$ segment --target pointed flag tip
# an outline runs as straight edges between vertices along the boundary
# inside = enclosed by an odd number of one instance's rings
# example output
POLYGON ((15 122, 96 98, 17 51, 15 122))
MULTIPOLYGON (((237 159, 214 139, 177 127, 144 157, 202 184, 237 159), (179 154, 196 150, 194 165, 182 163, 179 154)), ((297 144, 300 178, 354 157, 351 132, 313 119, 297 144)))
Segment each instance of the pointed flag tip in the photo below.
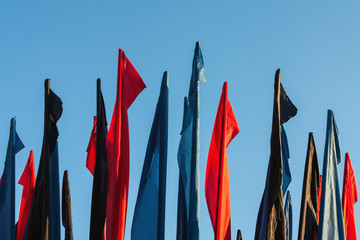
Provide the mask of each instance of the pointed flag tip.
POLYGON ((168 71, 164 71, 162 82, 163 87, 165 84, 168 88, 169 86, 169 72, 168 71))
POLYGON ((200 41, 197 41, 196 44, 197 47, 200 47, 200 41))

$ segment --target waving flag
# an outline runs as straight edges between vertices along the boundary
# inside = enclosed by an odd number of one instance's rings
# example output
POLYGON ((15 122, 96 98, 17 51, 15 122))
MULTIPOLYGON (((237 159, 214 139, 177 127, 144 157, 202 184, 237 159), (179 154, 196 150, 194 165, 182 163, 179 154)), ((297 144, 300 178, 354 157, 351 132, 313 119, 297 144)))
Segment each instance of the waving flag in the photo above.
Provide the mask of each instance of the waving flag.
POLYGON ((283 166, 283 179, 282 183, 283 195, 285 195, 287 189, 292 179, 289 165, 290 163, 290 154, 288 144, 287 137, 284 126, 282 124, 281 127, 281 136, 282 146, 283 166))
POLYGON ((71 200, 70 189, 68 175, 68 171, 66 170, 65 169, 63 177, 62 196, 62 223, 65 229, 65 235, 64 239, 67 240, 72 240, 73 238, 72 223, 72 219, 71 200))
POLYGON ((24 146, 17 134, 16 129, 16 119, 12 117, 10 125, 10 133, 8 145, 6 154, 5 165, 0 185, 0 236, 1 240, 14 240, 16 232, 15 227, 15 156, 17 152, 24 148, 24 146))
POLYGON ((200 100, 199 96, 200 92, 200 81, 206 81, 204 71, 204 64, 199 41, 196 44, 192 66, 192 72, 188 96, 184 100, 184 111, 183 124, 181 132, 181 137, 177 155, 180 175, 179 176, 178 204, 177 221, 177 231, 176 240, 199 240, 200 216, 200 195, 199 164, 199 154, 200 150, 199 135, 199 110, 200 100))
POLYGON ((228 167, 227 155, 226 148, 232 140, 240 131, 236 118, 227 97, 228 87, 228 82, 224 82, 223 88, 221 97, 216 117, 213 131, 209 150, 205 181, 205 194, 212 225, 214 230, 215 240, 231 240, 231 225, 230 202, 230 191, 228 167))
POLYGON ((287 191, 287 193, 285 203, 285 207, 284 212, 285 210, 286 228, 286 239, 291 240, 292 238, 292 204, 290 191, 287 191))

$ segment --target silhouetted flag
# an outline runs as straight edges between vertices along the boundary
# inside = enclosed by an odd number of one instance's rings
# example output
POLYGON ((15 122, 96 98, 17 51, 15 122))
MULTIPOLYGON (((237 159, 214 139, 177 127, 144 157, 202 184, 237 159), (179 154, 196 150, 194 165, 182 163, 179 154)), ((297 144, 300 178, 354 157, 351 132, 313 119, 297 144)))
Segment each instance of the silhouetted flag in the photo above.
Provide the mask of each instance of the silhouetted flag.
POLYGON ((345 162, 344 173, 343 184, 342 205, 344 222, 345 230, 345 235, 346 239, 353 240, 357 240, 356 229, 356 225, 355 216, 354 205, 358 200, 358 196, 356 182, 354 173, 348 152, 345 155, 345 162))
POLYGON ((91 212, 90 229, 90 239, 98 240, 103 238, 106 213, 107 201, 108 177, 108 159, 106 145, 106 141, 108 133, 107 127, 106 114, 104 102, 101 90, 101 80, 97 78, 97 110, 96 133, 96 146, 95 153, 96 157, 95 164, 93 185, 92 198, 91 212))
POLYGON ((129 181, 129 134, 127 109, 129 108, 140 92, 146 87, 144 83, 135 68, 127 58, 123 50, 119 49, 118 73, 117 84, 117 96, 107 139, 107 147, 109 163, 109 183, 108 188, 106 222, 106 239, 111 240, 115 239, 120 240, 124 239, 127 208, 129 181))
POLYGON ((290 156, 288 144, 287 137, 285 130, 285 129, 282 124, 281 127, 281 133, 282 147, 283 165, 283 180, 282 185, 283 191, 283 195, 285 195, 285 193, 292 179, 290 170, 289 166, 290 162, 290 156))
POLYGON ((317 238, 318 226, 319 206, 318 189, 320 185, 319 170, 317 154, 315 144, 312 131, 309 134, 307 152, 304 172, 302 194, 299 225, 298 238, 300 240, 313 240, 317 238))
POLYGON ((58 148, 58 142, 56 142, 54 150, 50 157, 49 166, 50 173, 49 198, 49 238, 53 240, 60 240, 60 230, 61 226, 60 219, 60 194, 59 175, 59 171, 58 148))
POLYGON ((27 222, 27 221, 29 214, 34 191, 35 187, 36 177, 35 179, 34 159, 34 155, 32 150, 31 149, 29 157, 24 170, 20 179, 18 183, 23 186, 23 190, 22 195, 18 221, 16 239, 18 240, 22 240, 27 222))
POLYGON ((177 156, 178 160, 179 170, 178 210, 177 215, 177 240, 199 240, 200 216, 200 203, 199 154, 200 150, 199 131, 199 124, 200 88, 199 90, 200 81, 206 82, 204 70, 204 64, 199 42, 197 42, 194 52, 194 56, 192 66, 192 72, 188 96, 184 100, 184 109, 183 124, 181 132, 181 137, 177 156))
POLYGON ((239 228, 237 231, 237 236, 236 240, 242 240, 242 236, 241 231, 239 228))
POLYGON ((214 230, 215 240, 231 240, 231 225, 230 202, 230 191, 228 167, 227 155, 226 148, 232 140, 240 131, 236 118, 227 97, 228 89, 228 82, 224 82, 222 93, 218 108, 213 131, 208 156, 205 183, 205 194, 212 225, 214 230))
POLYGON ((340 143, 338 131, 332 110, 328 110, 328 114, 325 146, 323 166, 323 177, 321 199, 320 211, 319 226, 318 239, 345 239, 343 217, 341 203, 340 189, 338 175, 337 164, 341 162, 340 143))
POLYGON ((2 176, 2 180, 0 184, 0 240, 14 240, 16 232, 15 227, 15 154, 25 147, 24 146, 17 134, 16 129, 16 119, 12 117, 10 124, 10 131, 8 145, 6 155, 5 164, 2 176))
POLYGON ((50 79, 45 79, 45 95, 44 132, 42 149, 39 166, 30 212, 24 234, 23 239, 33 240, 34 239, 49 239, 57 237, 51 232, 55 223, 51 222, 54 218, 50 217, 50 211, 59 211, 59 209, 49 209, 51 196, 50 198, 50 184, 57 182, 50 179, 50 171, 54 171, 56 167, 58 168, 57 162, 53 162, 57 160, 57 150, 55 150, 59 133, 56 124, 62 113, 62 101, 50 88, 50 79))
POLYGON ((131 231, 131 240, 141 240, 145 239, 152 240, 164 240, 165 212, 166 175, 167 159, 168 129, 168 100, 169 96, 168 79, 168 72, 164 72, 160 93, 150 134, 145 157, 134 214, 131 231))
POLYGON ((280 127, 280 123, 284 123, 297 114, 297 108, 292 103, 286 94, 280 82, 280 69, 278 69, 275 74, 274 95, 274 100, 271 139, 271 151, 268 168, 265 188, 259 210, 257 220, 255 236, 255 239, 286 239, 285 218, 283 200, 282 182, 283 174, 282 175, 283 168, 280 127))
POLYGON ((65 230, 65 240, 72 240, 73 238, 72 225, 72 219, 71 200, 70 189, 68 177, 68 171, 66 170, 65 169, 63 177, 62 194, 62 225, 64 226, 65 230))
POLYGON ((290 191, 287 191, 287 193, 285 203, 285 207, 284 212, 285 210, 286 228, 286 239, 291 240, 292 238, 292 204, 290 191))

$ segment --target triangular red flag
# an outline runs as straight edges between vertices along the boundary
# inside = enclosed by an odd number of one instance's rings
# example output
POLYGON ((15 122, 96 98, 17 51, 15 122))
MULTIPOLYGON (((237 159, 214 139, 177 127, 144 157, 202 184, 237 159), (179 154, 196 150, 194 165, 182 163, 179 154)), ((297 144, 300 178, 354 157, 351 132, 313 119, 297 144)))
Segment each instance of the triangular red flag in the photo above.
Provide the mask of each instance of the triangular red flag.
POLYGON ((96 128, 97 118, 98 117, 94 116, 94 121, 93 128, 91 132, 91 134, 89 142, 87 149, 87 155, 86 166, 93 176, 94 174, 95 165, 96 159, 96 128))
POLYGON ((205 192, 207 204, 215 235, 215 240, 231 240, 231 225, 230 220, 231 216, 230 211, 230 191, 228 165, 226 148, 232 140, 240 131, 239 127, 230 103, 227 98, 228 82, 225 82, 223 86, 222 94, 217 112, 209 150, 206 173, 205 184, 205 192))
POLYGON ((32 199, 36 181, 35 175, 34 164, 34 157, 33 152, 31 149, 29 157, 24 170, 20 179, 18 183, 23 186, 23 191, 21 200, 21 204, 19 213, 19 217, 16 236, 16 240, 20 240, 24 237, 23 236, 26 226, 30 210, 32 199))
POLYGON ((356 227, 355 216, 354 205, 358 200, 358 196, 356 184, 355 177, 350 158, 348 153, 346 153, 345 158, 344 176, 343 183, 342 205, 344 222, 345 234, 346 239, 357 240, 356 231, 356 227))
POLYGON ((127 207, 129 180, 129 134, 127 110, 140 92, 146 87, 140 76, 134 67, 125 55, 123 50, 119 49, 118 71, 117 86, 117 93, 115 105, 109 130, 107 140, 107 148, 109 164, 108 179, 108 188, 106 214, 106 238, 112 240, 112 239, 123 240, 124 238, 125 227, 127 207))

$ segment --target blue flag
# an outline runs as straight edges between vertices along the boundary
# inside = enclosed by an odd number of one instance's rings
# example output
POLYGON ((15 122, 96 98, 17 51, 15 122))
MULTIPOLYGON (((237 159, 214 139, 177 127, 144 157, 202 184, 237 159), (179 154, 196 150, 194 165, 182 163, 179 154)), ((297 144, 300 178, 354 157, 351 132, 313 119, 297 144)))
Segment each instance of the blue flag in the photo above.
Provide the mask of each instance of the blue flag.
POLYGON ((25 147, 16 133, 16 119, 12 117, 11 121, 9 141, 8 144, 6 156, 5 165, 0 186, 0 240, 15 240, 15 154, 25 147))
POLYGON ((282 185, 283 195, 285 195, 287 189, 292 179, 290 170, 289 166, 290 162, 290 154, 288 145, 287 136, 285 130, 285 129, 282 124, 281 127, 281 136, 282 148, 283 168, 283 180, 282 185))
POLYGON ((49 166, 49 181, 50 179, 49 190, 49 239, 56 240, 60 240, 60 196, 59 175, 59 171, 58 148, 58 142, 56 142, 54 149, 50 157, 49 166))
POLYGON ((151 130, 146 152, 139 188, 132 225, 131 234, 131 240, 141 240, 145 239, 152 240, 164 240, 165 214, 165 204, 166 182, 167 155, 168 133, 168 97, 169 93, 168 84, 168 72, 165 72, 162 80, 160 94, 156 108, 153 124, 151 130))
POLYGON ((292 204, 290 191, 287 191, 285 203, 285 208, 284 208, 286 224, 286 239, 291 240, 292 238, 292 204))
POLYGON ((322 183, 321 197, 320 214, 319 222, 318 239, 345 239, 343 218, 339 182, 337 164, 341 162, 340 143, 338 131, 332 110, 328 110, 328 114, 325 146, 323 166, 322 183))
POLYGON ((192 73, 191 77, 188 97, 185 97, 183 123, 180 142, 177 156, 180 174, 179 179, 178 202, 177 225, 177 231, 176 240, 199 240, 200 216, 200 188, 199 165, 199 154, 200 150, 199 143, 199 85, 200 81, 206 82, 204 70, 204 64, 199 41, 196 44, 192 66, 192 73))

